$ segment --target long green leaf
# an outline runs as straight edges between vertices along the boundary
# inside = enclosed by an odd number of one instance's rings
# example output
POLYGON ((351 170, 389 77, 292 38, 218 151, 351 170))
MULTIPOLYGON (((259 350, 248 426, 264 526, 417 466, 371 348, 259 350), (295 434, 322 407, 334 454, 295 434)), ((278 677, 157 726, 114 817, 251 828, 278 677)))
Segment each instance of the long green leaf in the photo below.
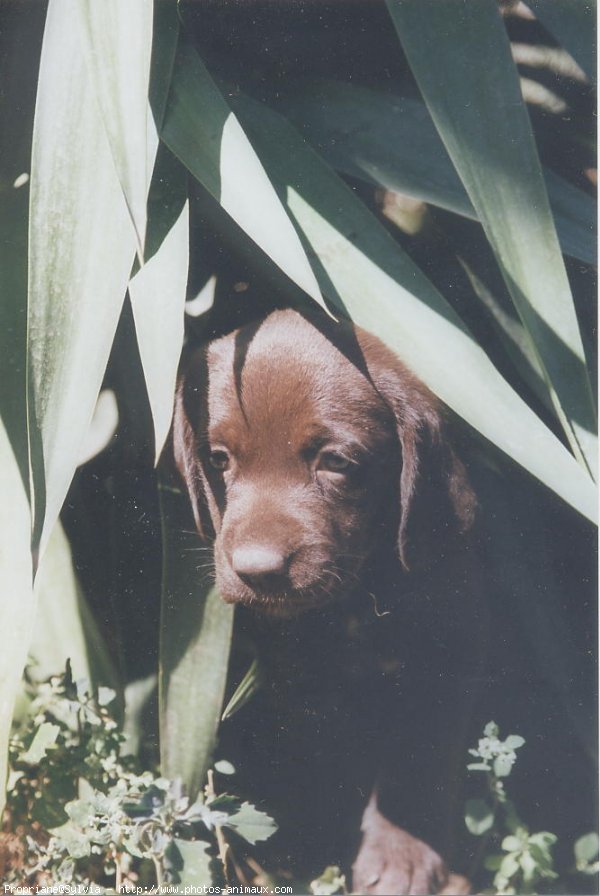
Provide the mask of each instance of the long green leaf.
POLYGON ((114 688, 118 685, 111 656, 83 595, 74 569, 70 547, 61 525, 57 523, 49 540, 47 549, 41 562, 35 584, 37 610, 30 654, 35 663, 32 673, 40 681, 64 671, 66 660, 70 659, 74 678, 86 678, 93 686, 108 685, 114 688))
POLYGON ((2 639, 0 654, 0 809, 4 806, 7 771, 7 750, 15 701, 30 644, 35 613, 35 601, 32 586, 32 565, 29 547, 30 517, 29 507, 22 479, 4 425, 0 420, 0 528, 0 631, 2 639))
POLYGON ((153 0, 102 0, 101 4, 93 0, 78 0, 77 7, 81 15, 88 67, 103 120, 116 170, 136 233, 139 257, 143 257, 146 229, 146 201, 158 143, 157 131, 149 109, 148 99, 153 25, 153 0))
POLYGON ((28 499, 29 484, 26 407, 26 325, 28 186, 30 137, 33 120, 34 87, 27 76, 39 50, 44 9, 12 7, 2 9, 2 27, 0 31, 0 80, 3 84, 0 108, 0 814, 4 805, 7 768, 7 752, 13 714, 21 683, 35 616, 30 545, 31 521, 28 499))
POLYGON ((194 49, 182 42, 177 55, 161 137, 173 152, 231 216, 294 282, 317 301, 323 304, 321 293, 300 241, 246 136, 194 49))
POLYGON ((495 295, 478 276, 473 268, 463 258, 457 257, 470 283, 474 293, 479 299, 507 354, 522 378, 548 409, 552 412, 552 404, 539 362, 528 335, 520 321, 509 314, 495 295))
POLYGON ((189 212, 187 198, 187 177, 184 169, 165 147, 161 146, 149 199, 150 217, 149 221, 147 255, 149 259, 128 284, 141 360, 154 423, 156 460, 160 454, 170 428, 177 371, 184 335, 184 318, 189 256, 189 212))
MULTIPOLYGON (((336 170, 387 189, 400 192, 472 219, 478 219, 475 210, 436 130, 428 110, 423 102, 412 97, 386 93, 338 82, 322 81, 309 84, 307 88, 277 95, 277 106, 336 170)), ((596 212, 593 199, 548 169, 544 169, 544 176, 561 246, 564 252, 589 264, 597 264, 596 212)))
POLYGON ((266 107, 237 96, 234 107, 250 135, 268 173, 303 236, 323 292, 336 308, 384 340, 441 399, 478 431, 589 519, 596 519, 596 501, 594 483, 564 447, 500 375, 454 311, 377 220, 286 121, 266 107))
POLYGON ((228 702, 222 714, 221 721, 224 721, 232 716, 247 704, 261 687, 263 683, 263 674, 258 659, 254 659, 251 665, 228 702))
POLYGON ((81 30, 73 0, 49 0, 40 68, 33 140, 31 183, 28 329, 29 425, 31 472, 34 507, 34 541, 43 550, 58 514, 78 460, 80 447, 94 409, 117 324, 135 252, 135 238, 97 104, 89 100, 94 89, 85 62, 81 30))
POLYGON ((233 608, 222 601, 204 571, 208 559, 207 550, 194 533, 186 498, 166 486, 161 491, 161 510, 163 525, 163 587, 160 641, 159 698, 161 770, 168 777, 181 777, 190 796, 194 798, 204 783, 214 750, 225 690, 233 620, 233 608))
POLYGON ((597 204, 592 198, 550 169, 544 168, 544 176, 560 242, 564 253, 592 265, 597 265, 598 260, 597 243, 597 204))
POLYGON ((596 37, 597 31, 597 7, 596 0, 528 0, 527 4, 539 19, 549 30, 558 42, 568 51, 584 70, 592 82, 596 82, 597 70, 596 37))
POLYGON ((510 293, 534 345, 551 392, 555 410, 575 455, 594 477, 597 469, 597 449, 595 409, 576 315, 543 180, 542 173, 506 32, 495 0, 482 0, 466 6, 461 0, 386 0, 410 65, 442 139, 463 182, 494 251, 510 293))

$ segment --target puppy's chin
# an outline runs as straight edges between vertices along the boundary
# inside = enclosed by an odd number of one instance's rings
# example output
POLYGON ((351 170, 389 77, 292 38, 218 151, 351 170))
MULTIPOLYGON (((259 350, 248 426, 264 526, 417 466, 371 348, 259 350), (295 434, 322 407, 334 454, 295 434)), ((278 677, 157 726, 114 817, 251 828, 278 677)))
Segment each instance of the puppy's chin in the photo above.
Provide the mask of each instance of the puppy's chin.
POLYGON ((216 584, 221 597, 226 603, 237 604, 248 607, 254 612, 273 618, 286 619, 295 617, 311 610, 317 610, 341 599, 345 592, 343 588, 338 587, 334 590, 324 589, 322 583, 316 584, 312 587, 295 588, 291 586, 287 590, 279 592, 264 592, 246 586, 241 581, 233 582, 226 576, 222 576, 217 573, 216 584))

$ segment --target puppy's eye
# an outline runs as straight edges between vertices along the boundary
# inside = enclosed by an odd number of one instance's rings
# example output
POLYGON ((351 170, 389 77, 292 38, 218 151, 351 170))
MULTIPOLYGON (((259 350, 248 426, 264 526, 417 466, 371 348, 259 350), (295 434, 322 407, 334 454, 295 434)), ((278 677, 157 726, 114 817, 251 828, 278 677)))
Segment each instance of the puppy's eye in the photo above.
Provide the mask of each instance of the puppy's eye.
POLYGON ((215 469, 222 472, 228 470, 230 463, 230 457, 227 451, 223 449, 217 449, 210 452, 208 459, 210 465, 215 469))
POLYGON ((338 473, 346 473, 350 467, 352 462, 342 455, 333 451, 324 451, 319 456, 317 466, 318 471, 338 473))

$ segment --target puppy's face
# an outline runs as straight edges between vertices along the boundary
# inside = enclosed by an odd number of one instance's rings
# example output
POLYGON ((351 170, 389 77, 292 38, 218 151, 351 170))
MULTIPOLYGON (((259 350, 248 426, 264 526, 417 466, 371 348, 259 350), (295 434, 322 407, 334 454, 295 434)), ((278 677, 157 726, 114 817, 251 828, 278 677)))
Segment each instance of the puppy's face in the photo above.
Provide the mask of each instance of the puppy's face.
POLYGON ((212 530, 217 586, 225 602, 247 604, 272 614, 291 615, 321 605, 354 590, 375 543, 387 539, 397 526, 401 513, 398 491, 401 464, 397 415, 376 387, 369 365, 352 363, 321 331, 294 311, 275 312, 261 322, 218 340, 194 355, 179 386, 174 423, 175 456, 191 497, 199 530, 212 530))

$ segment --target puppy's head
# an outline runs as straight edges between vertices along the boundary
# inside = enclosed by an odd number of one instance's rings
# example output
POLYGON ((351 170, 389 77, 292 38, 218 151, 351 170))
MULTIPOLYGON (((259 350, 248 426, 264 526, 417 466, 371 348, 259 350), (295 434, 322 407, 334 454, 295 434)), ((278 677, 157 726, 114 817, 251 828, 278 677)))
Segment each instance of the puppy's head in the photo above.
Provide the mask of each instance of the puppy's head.
POLYGON ((336 328, 333 340, 323 333, 331 324, 314 325, 295 311, 276 311, 259 324, 248 326, 197 351, 187 363, 178 387, 173 428, 174 457, 187 487, 200 534, 214 540, 217 584, 224 601, 248 604, 278 615, 293 615, 354 590, 367 560, 381 544, 396 545, 402 563, 407 567, 410 539, 420 528, 418 508, 420 491, 435 499, 429 510, 432 530, 439 526, 443 506, 460 529, 469 527, 475 503, 461 466, 444 439, 442 418, 436 400, 378 340, 352 328, 336 328))

